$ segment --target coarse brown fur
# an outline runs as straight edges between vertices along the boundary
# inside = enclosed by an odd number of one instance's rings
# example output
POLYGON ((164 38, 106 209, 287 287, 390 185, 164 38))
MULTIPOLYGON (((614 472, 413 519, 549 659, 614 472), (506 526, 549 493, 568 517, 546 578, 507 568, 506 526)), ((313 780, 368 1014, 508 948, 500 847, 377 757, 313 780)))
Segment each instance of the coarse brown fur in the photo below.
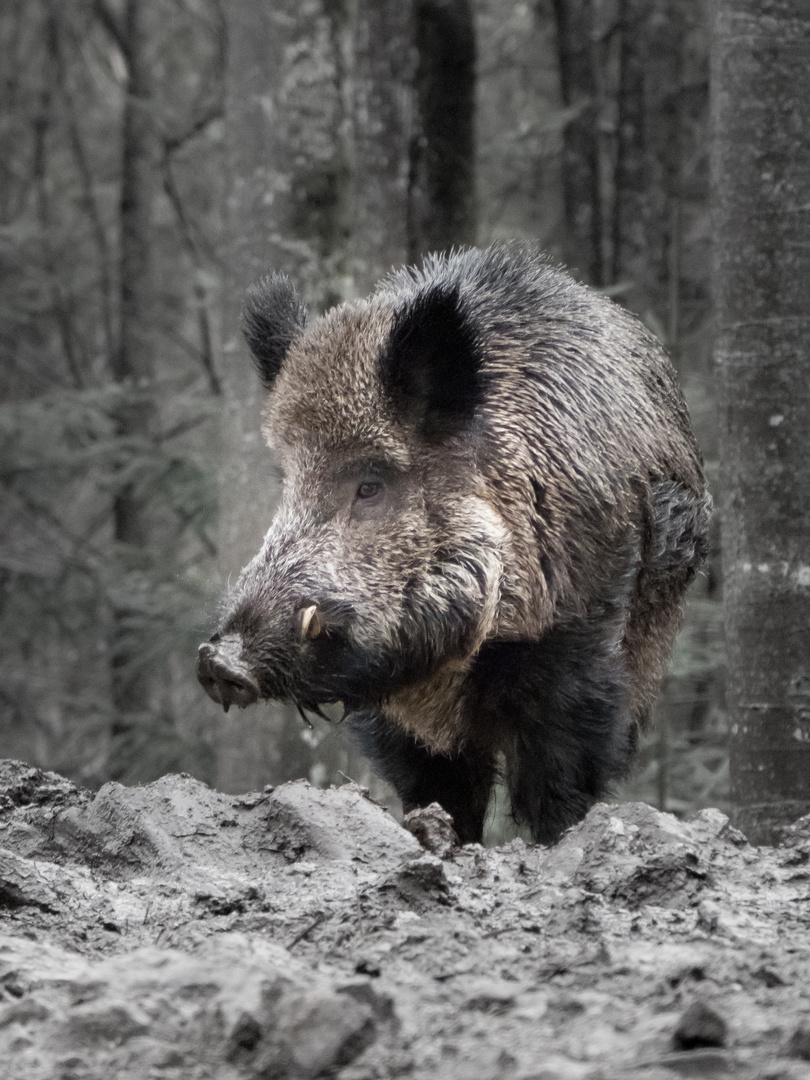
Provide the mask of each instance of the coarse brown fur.
POLYGON ((514 811, 541 841, 554 841, 630 763, 637 729, 645 724, 678 627, 684 594, 704 554, 710 507, 698 452, 672 367, 659 344, 633 316, 522 248, 502 246, 438 257, 390 276, 371 297, 336 307, 305 329, 305 314, 289 283, 276 275, 254 288, 246 307, 245 332, 268 392, 264 431, 286 474, 280 509, 262 548, 225 601, 220 632, 201 652, 201 678, 214 699, 243 705, 258 697, 290 697, 305 706, 344 700, 349 725, 382 774, 395 784, 407 809, 437 799, 453 814, 463 839, 479 839, 498 751, 505 753, 514 811), (320 635, 300 641, 294 634, 296 612, 317 607, 320 635), (221 639, 228 640, 235 686, 229 684, 221 639))

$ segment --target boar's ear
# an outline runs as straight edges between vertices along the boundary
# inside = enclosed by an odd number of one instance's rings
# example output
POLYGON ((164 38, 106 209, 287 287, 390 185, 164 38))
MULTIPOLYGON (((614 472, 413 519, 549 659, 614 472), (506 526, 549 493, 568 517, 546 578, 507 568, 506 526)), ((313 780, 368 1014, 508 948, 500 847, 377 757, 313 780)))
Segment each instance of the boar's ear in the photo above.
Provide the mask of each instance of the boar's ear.
POLYGON ((278 374, 285 356, 292 342, 306 326, 307 312, 294 287, 283 274, 273 273, 248 288, 242 315, 241 326, 261 381, 267 389, 271 388, 278 374))
POLYGON ((403 408, 415 418, 427 441, 438 441, 457 433, 471 423, 484 390, 481 369, 481 350, 475 328, 464 311, 457 284, 436 283, 425 288, 396 312, 391 333, 381 359, 381 375, 383 384, 398 408, 403 408))

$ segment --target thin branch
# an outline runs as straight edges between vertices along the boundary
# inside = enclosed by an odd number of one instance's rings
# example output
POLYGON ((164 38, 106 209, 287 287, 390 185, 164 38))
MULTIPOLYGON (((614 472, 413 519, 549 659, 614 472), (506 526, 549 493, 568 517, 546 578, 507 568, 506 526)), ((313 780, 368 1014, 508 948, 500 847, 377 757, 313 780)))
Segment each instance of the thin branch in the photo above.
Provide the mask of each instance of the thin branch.
MULTIPOLYGON (((211 392, 219 397, 222 393, 222 384, 216 369, 213 351, 213 336, 208 309, 206 292, 200 282, 196 281, 194 285, 194 294, 197 302, 198 326, 200 337, 199 357, 207 375, 211 392)), ((200 246, 195 237, 195 230, 185 210, 181 195, 172 171, 168 146, 163 161, 163 183, 164 189, 175 211, 183 240, 193 264, 199 270, 202 264, 200 246)))
POLYGON ((204 413, 178 423, 165 431, 154 436, 154 440, 157 445, 161 445, 197 427, 211 418, 209 413, 204 413))
POLYGON ((331 910, 319 913, 313 921, 309 924, 292 939, 286 947, 290 949, 303 940, 315 929, 322 923, 331 917, 332 913, 331 910))
POLYGON ((123 29, 120 25, 117 18, 103 0, 94 0, 93 11, 101 24, 112 38, 124 57, 128 61, 129 56, 128 43, 123 29))
POLYGON ((165 149, 168 154, 174 153, 208 126, 215 121, 222 118, 224 114, 223 104, 221 100, 210 102, 201 112, 186 130, 173 136, 168 137, 165 142, 165 149))
POLYGON ((215 254, 204 237, 186 212, 182 197, 173 172, 170 155, 166 153, 163 158, 162 169, 164 191, 172 205, 179 223, 184 242, 195 266, 200 267, 203 261, 215 262, 215 254))
POLYGON ((43 503, 34 498, 24 487, 14 485, 10 489, 14 496, 36 517, 43 519, 69 543, 73 549, 72 557, 75 561, 73 565, 90 573, 96 573, 105 563, 107 555, 94 544, 90 538, 99 527, 97 522, 93 522, 91 528, 84 534, 77 534, 71 529, 43 503))
MULTIPOLYGON (((218 547, 208 535, 204 527, 200 527, 194 529, 194 533, 202 544, 208 556, 215 558, 218 553, 218 547)), ((194 515, 188 513, 177 507, 173 507, 172 509, 179 520, 184 531, 194 524, 194 515)))

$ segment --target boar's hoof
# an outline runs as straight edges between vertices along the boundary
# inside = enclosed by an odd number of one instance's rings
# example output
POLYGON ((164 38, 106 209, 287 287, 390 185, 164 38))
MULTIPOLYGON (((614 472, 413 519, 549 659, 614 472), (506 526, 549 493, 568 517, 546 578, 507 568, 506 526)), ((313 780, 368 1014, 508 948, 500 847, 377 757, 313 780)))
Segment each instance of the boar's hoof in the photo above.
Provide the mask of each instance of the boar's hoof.
POLYGON ((308 638, 313 639, 319 636, 321 629, 321 624, 317 614, 317 605, 312 605, 300 610, 296 615, 296 626, 299 638, 302 642, 308 638))
POLYGON ((258 685, 247 669, 242 658, 242 641, 240 635, 229 635, 216 642, 206 642, 199 646, 197 670, 198 679, 209 696, 227 712, 232 704, 244 708, 256 702, 259 697, 258 685))

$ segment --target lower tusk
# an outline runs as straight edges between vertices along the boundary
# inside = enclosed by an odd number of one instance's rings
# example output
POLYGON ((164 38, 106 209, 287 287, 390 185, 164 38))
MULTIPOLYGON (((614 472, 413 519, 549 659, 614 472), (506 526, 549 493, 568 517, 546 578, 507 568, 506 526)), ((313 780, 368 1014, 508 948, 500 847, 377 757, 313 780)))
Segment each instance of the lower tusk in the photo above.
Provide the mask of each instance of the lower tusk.
POLYGON ((295 705, 298 712, 301 718, 309 729, 313 731, 313 726, 299 702, 295 700, 295 705))

